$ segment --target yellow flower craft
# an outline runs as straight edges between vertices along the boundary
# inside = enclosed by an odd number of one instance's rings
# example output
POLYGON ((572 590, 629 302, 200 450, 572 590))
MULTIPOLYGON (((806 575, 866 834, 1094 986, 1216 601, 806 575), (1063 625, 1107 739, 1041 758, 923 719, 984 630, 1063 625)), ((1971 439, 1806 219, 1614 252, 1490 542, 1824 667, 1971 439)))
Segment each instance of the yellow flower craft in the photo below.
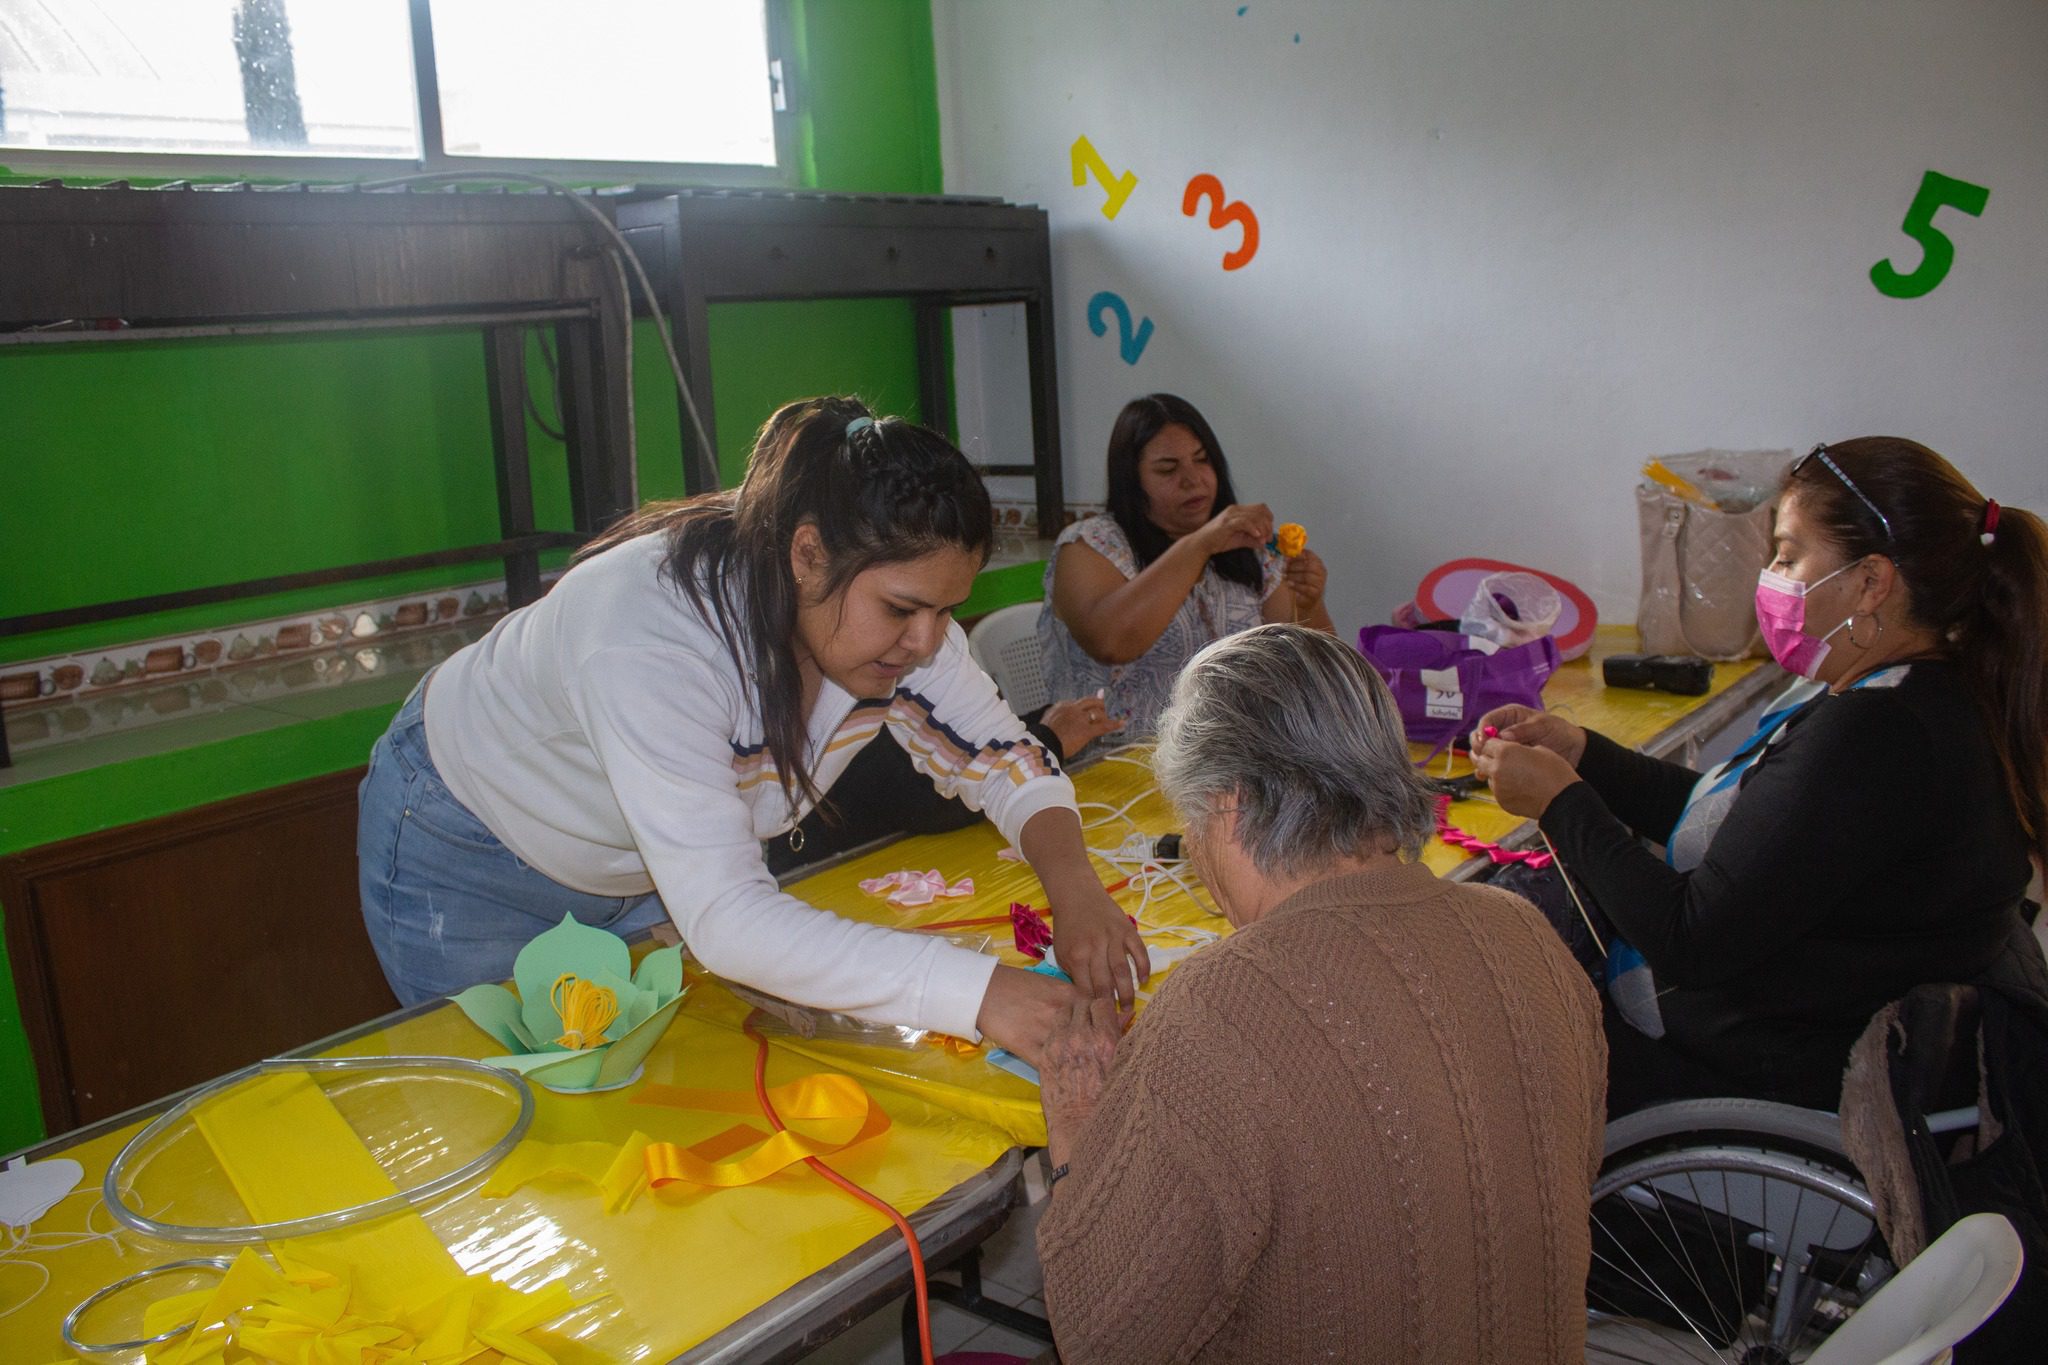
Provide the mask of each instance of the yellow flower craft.
POLYGON ((685 993, 680 946, 657 949, 645 955, 635 969, 623 940, 566 916, 562 923, 533 938, 517 955, 513 975, 518 994, 497 985, 478 985, 452 998, 472 1021, 507 1049, 507 1055, 483 1059, 489 1064, 520 1072, 553 1091, 574 1092, 605 1090, 628 1084, 639 1075, 644 1060, 681 1005, 685 993))

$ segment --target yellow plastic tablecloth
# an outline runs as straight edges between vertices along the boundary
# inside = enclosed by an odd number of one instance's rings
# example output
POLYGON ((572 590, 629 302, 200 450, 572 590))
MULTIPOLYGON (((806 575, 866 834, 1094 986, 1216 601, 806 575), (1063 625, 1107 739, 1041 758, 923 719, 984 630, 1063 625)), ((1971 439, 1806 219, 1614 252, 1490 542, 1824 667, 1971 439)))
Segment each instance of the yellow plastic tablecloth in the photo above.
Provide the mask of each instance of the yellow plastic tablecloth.
MULTIPOLYGON (((467 1272, 486 1272, 524 1289, 566 1275, 577 1299, 603 1296, 555 1328, 533 1334, 564 1363, 666 1359, 722 1329, 885 1229, 880 1217, 799 1168, 758 1185, 674 1199, 643 1194, 624 1214, 604 1215, 587 1186, 529 1186, 499 1201, 468 1194, 427 1215, 429 1223, 467 1272)), ((887 1135, 832 1160, 837 1168, 908 1213, 992 1164, 1008 1147, 1045 1141, 1036 1086, 990 1065, 983 1054, 830 1035, 803 1040, 778 1035, 767 1078, 772 1086, 824 1065, 862 1080, 895 1121, 887 1135)), ((798 882, 789 889, 810 904, 864 921, 898 927, 1004 915, 1013 899, 1045 909, 1044 893, 1027 865, 999 858, 1005 841, 986 823, 948 834, 908 838, 798 882), (905 910, 859 890, 859 880, 906 867, 975 878, 975 895, 905 910)), ((0 1320, 0 1361, 55 1359, 61 1316, 87 1294, 140 1268, 216 1249, 157 1244, 126 1234, 116 1246, 105 1242, 44 1255, 52 1283, 30 1306, 0 1320)), ((1740 681, 1756 664, 1719 664, 1714 692, 1699 699, 1603 688, 1596 659, 1634 646, 1632 631, 1602 629, 1592 657, 1564 666, 1545 691, 1547 705, 1627 745, 1644 744, 1740 681)), ((749 1010, 725 990, 700 983, 647 1064, 646 1080, 700 1088, 750 1089, 753 1045, 737 1031, 749 1010)), ((729 1125, 731 1117, 629 1105, 630 1089, 608 1095, 563 1097, 536 1090, 538 1114, 530 1137, 544 1141, 621 1140, 637 1128, 660 1140, 693 1143, 729 1125)), ((1092 846, 1113 847, 1135 828, 1155 835, 1178 829, 1139 749, 1076 774, 1092 846)), ((336 1055, 491 1054, 496 1046, 451 1006, 388 1027, 334 1050, 336 1055)), ((1173 925, 1229 931, 1208 905, 1170 886, 1149 901, 1134 888, 1116 894, 1153 942, 1169 942, 1173 925)), ((1452 822, 1482 837, 1501 839, 1523 823, 1483 798, 1454 805, 1452 822)), ((138 1124, 64 1152, 84 1165, 89 1189, 138 1124)), ((1023 966, 1006 924, 956 931, 960 940, 1023 966)), ((37 1231, 76 1231, 96 1198, 84 1194, 60 1204, 37 1231)), ((0 1265, 0 1305, 35 1283, 23 1267, 0 1265)), ((1467 854, 1432 841, 1424 860, 1442 876, 1467 861, 1467 854)), ((1103 864, 1106 885, 1123 874, 1103 864)))
MULTIPOLYGON (((882 1217, 799 1166, 756 1185, 713 1192, 643 1193, 626 1212, 606 1216, 590 1187, 565 1183, 531 1184, 499 1200, 471 1192, 427 1213, 426 1222, 464 1268, 527 1290, 564 1276, 576 1298, 596 1301, 530 1336, 566 1365, 669 1359, 744 1316, 808 1275, 829 1266, 889 1227, 882 1217)), ((888 1133, 829 1159, 835 1168, 905 1212, 913 1212, 993 1164, 1014 1143, 1007 1134, 897 1089, 870 1088, 894 1121, 888 1133)), ((63 1358, 58 1328, 65 1314, 90 1293, 149 1266, 194 1256, 232 1254, 233 1248, 161 1243, 124 1232, 119 1239, 41 1254, 51 1282, 28 1306, 0 1320, 0 1361, 35 1363, 63 1358)), ((647 1062, 646 1081, 751 1092, 754 1045, 737 1030, 748 1009, 713 983, 700 984, 647 1062)), ((628 1104, 635 1087, 608 1094, 568 1097, 535 1088, 536 1116, 528 1137, 544 1141, 623 1140, 636 1128, 659 1140, 693 1143, 732 1125, 734 1116, 628 1104)), ((344 1044, 328 1055, 438 1054, 482 1058, 499 1049, 451 1005, 344 1044)), ((108 1164, 140 1123, 63 1151, 85 1167, 85 1189, 96 1191, 108 1164)), ((98 1196, 82 1193, 63 1202, 36 1226, 37 1233, 80 1231, 98 1196)), ((821 1068, 778 1047, 771 1052, 767 1081, 774 1086, 821 1068)), ((25 1266, 0 1264, 0 1307, 12 1304, 40 1278, 25 1266)))

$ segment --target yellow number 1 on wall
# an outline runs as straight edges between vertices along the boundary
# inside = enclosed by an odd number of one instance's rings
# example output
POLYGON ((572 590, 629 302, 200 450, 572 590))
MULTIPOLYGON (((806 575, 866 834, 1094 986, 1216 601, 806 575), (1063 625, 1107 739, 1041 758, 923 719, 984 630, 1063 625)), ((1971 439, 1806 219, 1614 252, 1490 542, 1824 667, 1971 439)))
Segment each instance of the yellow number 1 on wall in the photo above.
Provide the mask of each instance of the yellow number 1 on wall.
POLYGON ((1138 183, 1137 175, 1130 170, 1116 175, 1084 134, 1077 138, 1070 149, 1073 183, 1077 188, 1086 184, 1088 175, 1092 172, 1108 194, 1101 210, 1105 218, 1114 220, 1138 183))

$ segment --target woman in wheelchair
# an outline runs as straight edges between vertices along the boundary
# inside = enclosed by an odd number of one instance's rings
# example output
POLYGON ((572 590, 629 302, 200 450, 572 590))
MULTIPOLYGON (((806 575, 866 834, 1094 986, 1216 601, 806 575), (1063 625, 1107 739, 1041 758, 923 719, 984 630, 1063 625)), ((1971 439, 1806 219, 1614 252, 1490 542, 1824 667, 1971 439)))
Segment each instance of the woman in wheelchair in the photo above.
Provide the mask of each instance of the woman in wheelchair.
POLYGON ((1507 707, 1485 717, 1473 738, 1476 762, 1504 809, 1539 819, 1568 881, 1597 927, 1606 954, 1610 1114, 1687 1096, 1749 1096, 1833 1111, 1850 1047, 1876 1011, 1921 983, 1975 981, 2008 950, 2039 954, 2019 915, 2033 859, 2048 858, 2048 662, 2048 534, 2037 516, 1987 500, 1939 455, 1909 440, 1873 437, 1817 447, 1792 467, 1777 513, 1774 560, 1759 578, 1756 613, 1774 659, 1801 678, 1732 758, 1705 774, 1636 753, 1554 715, 1507 707))

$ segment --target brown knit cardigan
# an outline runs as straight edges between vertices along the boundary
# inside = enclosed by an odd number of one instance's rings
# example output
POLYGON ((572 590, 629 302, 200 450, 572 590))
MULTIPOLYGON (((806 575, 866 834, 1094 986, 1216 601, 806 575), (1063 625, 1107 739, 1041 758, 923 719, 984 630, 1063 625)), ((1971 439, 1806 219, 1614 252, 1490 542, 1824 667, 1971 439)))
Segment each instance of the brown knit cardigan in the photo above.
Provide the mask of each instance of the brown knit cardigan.
POLYGON ((1496 889, 1442 882, 1418 864, 1320 881, 1175 971, 1120 1048, 1109 1083, 1039 1227, 1047 1308, 1066 1364, 1178 1362, 1553 1362, 1583 1359, 1589 1185, 1601 1151, 1606 1056, 1595 993, 1556 935, 1528 902, 1496 889))

